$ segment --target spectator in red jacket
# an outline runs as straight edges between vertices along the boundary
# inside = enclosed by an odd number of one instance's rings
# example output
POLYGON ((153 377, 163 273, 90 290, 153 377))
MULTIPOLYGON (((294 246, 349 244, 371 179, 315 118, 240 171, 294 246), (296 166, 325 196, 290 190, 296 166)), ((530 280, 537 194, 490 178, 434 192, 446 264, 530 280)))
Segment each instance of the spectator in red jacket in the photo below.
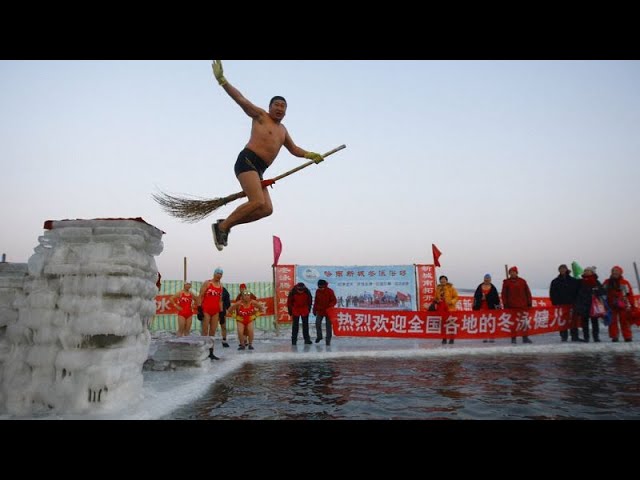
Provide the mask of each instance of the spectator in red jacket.
POLYGON ((288 298, 288 312, 292 319, 292 345, 296 345, 298 336, 299 324, 301 318, 302 320, 304 344, 312 344, 309 334, 309 327, 308 322, 312 304, 312 297, 311 293, 304 283, 300 282, 290 292, 288 298))
MULTIPOLYGON (((503 281, 501 296, 503 305, 505 309, 512 309, 516 315, 516 326, 518 318, 525 314, 527 309, 532 307, 532 294, 526 281, 518 276, 518 267, 512 266, 508 271, 509 277, 503 281)), ((523 343, 533 343, 527 335, 526 329, 522 337, 523 343)), ((512 336, 511 343, 516 344, 516 336, 512 336)), ((515 325, 513 332, 515 334, 515 325)))
POLYGON ((607 301, 612 313, 612 318, 609 327, 609 335, 613 342, 619 342, 619 330, 621 330, 625 342, 632 342, 631 319, 631 314, 633 299, 633 293, 631 285, 623 276, 623 271, 622 267, 614 266, 611 271, 611 277, 605 280, 603 285, 607 295, 607 301))
POLYGON ((322 279, 317 282, 318 288, 316 291, 313 307, 313 313, 316 317, 316 331, 317 335, 315 343, 319 343, 323 339, 322 330, 322 323, 323 317, 326 321, 326 345, 329 346, 332 338, 332 326, 331 321, 327 313, 327 309, 333 307, 337 304, 337 300, 334 291, 328 287, 328 282, 322 279))

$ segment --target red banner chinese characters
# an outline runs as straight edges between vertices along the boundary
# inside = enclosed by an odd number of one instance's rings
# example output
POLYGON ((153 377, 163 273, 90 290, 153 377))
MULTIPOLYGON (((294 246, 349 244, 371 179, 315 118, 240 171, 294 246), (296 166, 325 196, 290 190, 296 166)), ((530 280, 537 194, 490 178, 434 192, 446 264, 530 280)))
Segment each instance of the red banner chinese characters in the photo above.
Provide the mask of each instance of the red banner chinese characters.
POLYGON ((288 313, 287 302, 289 293, 296 283, 295 278, 295 265, 279 265, 275 267, 275 285, 276 303, 275 307, 276 315, 276 321, 279 323, 291 323, 291 318, 288 313))
POLYGON ((418 311, 427 310, 429 306, 433 301, 435 294, 436 283, 435 276, 435 265, 416 265, 417 277, 418 299, 418 311))
MULTIPOLYGON (((458 301, 456 305, 456 311, 464 311, 466 312, 473 311, 473 296, 459 296, 458 301)), ((552 305, 549 297, 532 297, 532 307, 551 307, 552 305)))
POLYGON ((402 312, 393 312, 381 310, 368 310, 333 308, 328 311, 335 335, 342 336, 440 339, 444 337, 462 339, 481 339, 540 334, 563 330, 568 327, 571 311, 570 307, 535 307, 523 311, 511 310, 485 310, 469 312, 449 312, 445 314, 426 311, 402 312))

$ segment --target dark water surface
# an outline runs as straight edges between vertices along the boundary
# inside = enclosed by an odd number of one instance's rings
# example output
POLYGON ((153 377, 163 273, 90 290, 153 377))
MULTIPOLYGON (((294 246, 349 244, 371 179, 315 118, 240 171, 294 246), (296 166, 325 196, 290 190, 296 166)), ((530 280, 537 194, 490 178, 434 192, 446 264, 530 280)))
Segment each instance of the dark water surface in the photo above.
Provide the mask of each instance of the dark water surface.
POLYGON ((171 413, 166 419, 377 419, 640 419, 640 356, 636 353, 606 353, 585 354, 503 355, 441 357, 422 359, 362 357, 316 361, 277 361, 265 363, 249 363, 215 383, 203 397, 171 413))

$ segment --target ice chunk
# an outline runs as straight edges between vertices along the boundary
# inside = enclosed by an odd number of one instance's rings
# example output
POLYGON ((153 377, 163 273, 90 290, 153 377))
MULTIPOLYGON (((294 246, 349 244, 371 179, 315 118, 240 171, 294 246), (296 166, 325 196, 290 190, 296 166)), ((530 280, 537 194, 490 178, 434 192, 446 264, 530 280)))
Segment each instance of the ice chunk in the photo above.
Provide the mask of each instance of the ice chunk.
POLYGON ((0 340, 6 346, 1 353, 4 367, 0 372, 0 407, 14 414, 29 413, 42 409, 64 412, 83 412, 114 408, 125 402, 135 402, 141 398, 142 366, 148 357, 150 337, 147 325, 155 313, 157 266, 153 255, 162 252, 162 232, 149 224, 133 220, 70 220, 46 222, 47 231, 38 238, 38 244, 23 271, 21 281, 7 280, 0 274, 0 327, 5 331, 0 340))

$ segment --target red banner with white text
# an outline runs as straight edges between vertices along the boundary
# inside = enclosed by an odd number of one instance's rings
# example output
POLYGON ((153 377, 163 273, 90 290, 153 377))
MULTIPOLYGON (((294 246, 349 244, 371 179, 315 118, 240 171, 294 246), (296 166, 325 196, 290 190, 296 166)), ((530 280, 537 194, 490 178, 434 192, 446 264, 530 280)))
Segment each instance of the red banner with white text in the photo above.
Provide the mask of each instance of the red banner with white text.
POLYGON ((344 336, 402 338, 431 338, 436 339, 447 338, 470 339, 477 338, 481 339, 543 334, 567 329, 572 311, 570 306, 558 306, 554 307, 539 307, 522 310, 482 310, 470 312, 435 312, 425 311, 403 312, 391 312, 383 310, 366 310, 334 308, 328 310, 335 336, 344 336))
POLYGON ((276 321, 279 323, 291 323, 291 318, 288 313, 288 309, 287 305, 289 293, 296 283, 295 278, 295 265, 279 265, 274 267, 275 269, 275 273, 276 317, 276 321))
MULTIPOLYGON (((456 311, 463 311, 468 312, 473 310, 473 296, 459 296, 458 301, 456 305, 456 311)), ((549 297, 532 297, 532 307, 551 307, 552 305, 549 297)))
POLYGON ((429 306, 433 301, 435 296, 435 290, 437 283, 435 277, 435 265, 416 265, 416 283, 418 291, 418 311, 427 310, 429 306))

